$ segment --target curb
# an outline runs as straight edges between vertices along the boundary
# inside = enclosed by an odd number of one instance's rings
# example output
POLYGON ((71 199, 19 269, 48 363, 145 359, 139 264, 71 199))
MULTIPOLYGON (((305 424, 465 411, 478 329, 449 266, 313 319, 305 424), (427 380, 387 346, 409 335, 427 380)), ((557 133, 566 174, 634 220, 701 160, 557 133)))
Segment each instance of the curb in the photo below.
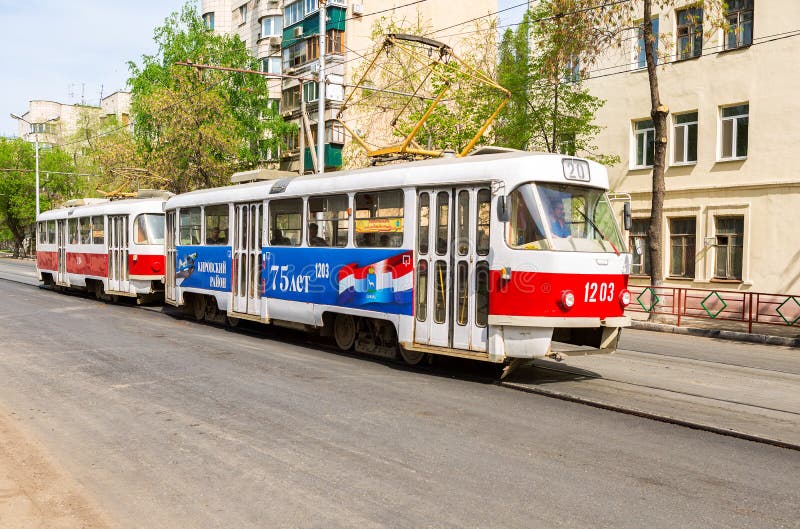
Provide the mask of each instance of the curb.
POLYGON ((680 327, 673 325, 639 321, 633 320, 631 324, 631 328, 635 329, 659 332, 697 336, 762 344, 783 346, 796 348, 800 348, 800 338, 793 338, 726 330, 697 328, 693 327, 680 327))

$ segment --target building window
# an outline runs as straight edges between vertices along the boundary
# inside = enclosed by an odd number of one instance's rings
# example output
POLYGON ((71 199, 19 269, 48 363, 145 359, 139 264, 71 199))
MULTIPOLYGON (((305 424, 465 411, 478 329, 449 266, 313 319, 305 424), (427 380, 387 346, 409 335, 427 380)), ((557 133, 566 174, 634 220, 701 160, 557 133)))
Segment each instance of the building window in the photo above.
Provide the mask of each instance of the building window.
POLYGON ((319 9, 318 4, 318 0, 304 0, 304 15, 306 16, 318 10, 319 9))
MULTIPOLYGON (((641 22, 638 30, 637 41, 637 46, 636 50, 637 54, 636 59, 636 68, 639 69, 646 68, 645 46, 642 26, 643 22, 641 22)), ((659 19, 656 17, 651 20, 652 33, 654 38, 653 45, 653 58, 656 64, 658 63, 658 46, 659 40, 658 36, 659 26, 659 19)))
POLYGON ((291 26, 299 21, 303 19, 303 8, 302 1, 299 1, 286 5, 284 9, 284 21, 285 27, 291 26))
POLYGON ((629 242, 632 259, 631 273, 635 275, 651 275, 651 263, 648 232, 650 224, 650 219, 633 219, 629 236, 629 242))
POLYGON ((702 55, 703 27, 703 11, 702 7, 691 7, 677 11, 677 51, 678 59, 681 60, 698 57, 702 55))
POLYGON ((261 37, 281 36, 283 27, 281 16, 268 16, 261 19, 261 37))
POLYGON ((569 132, 564 132, 559 135, 558 143, 559 153, 564 155, 575 156, 576 154, 576 137, 575 133, 569 132))
POLYGON ((284 70, 297 67, 307 62, 307 55, 306 42, 300 41, 283 50, 283 66, 284 70))
POLYGON ((673 128, 673 163, 680 164, 697 163, 698 124, 698 112, 691 112, 673 116, 674 125, 673 128))
POLYGON ((205 13, 202 17, 205 27, 209 30, 214 30, 215 14, 214 12, 205 13))
POLYGON ((318 83, 314 82, 308 82, 303 84, 303 98, 305 102, 310 102, 318 100, 318 83))
POLYGON ((716 230, 715 245, 716 261, 714 277, 721 279, 742 280, 742 274, 744 220, 743 216, 734 216, 730 217, 715 217, 716 230))
POLYGON ((299 85, 292 87, 288 88, 282 91, 282 111, 290 111, 296 109, 300 106, 300 86, 299 85))
POLYGON ((293 151, 299 149, 299 131, 296 129, 285 134, 284 138, 284 142, 286 146, 286 151, 293 151))
POLYGON ((643 168, 653 166, 654 156, 655 135, 654 122, 650 119, 645 120, 634 122, 635 158, 634 167, 643 168))
POLYGON ((725 43, 725 49, 734 49, 751 45, 753 38, 753 0, 728 0, 727 5, 726 20, 725 43))
POLYGON ((245 4, 239 7, 240 23, 240 24, 244 24, 247 23, 248 19, 248 9, 247 4, 245 4))
POLYGON ((674 277, 691 278, 695 277, 696 220, 693 216, 688 218, 676 218, 670 219, 670 276, 674 277))
POLYGON ((326 32, 326 54, 343 54, 344 31, 332 29, 326 32))
POLYGON ((327 121, 325 130, 326 136, 326 143, 345 144, 345 131, 344 127, 340 122, 336 121, 327 121))
POLYGON ((721 140, 720 159, 738 159, 747 157, 748 148, 749 104, 742 104, 734 106, 721 108, 721 140))
POLYGON ((307 60, 311 61, 319 58, 319 39, 316 37, 308 39, 306 42, 307 48, 307 60))
POLYGON ((281 74, 281 57, 265 57, 261 59, 261 71, 274 74, 281 74))

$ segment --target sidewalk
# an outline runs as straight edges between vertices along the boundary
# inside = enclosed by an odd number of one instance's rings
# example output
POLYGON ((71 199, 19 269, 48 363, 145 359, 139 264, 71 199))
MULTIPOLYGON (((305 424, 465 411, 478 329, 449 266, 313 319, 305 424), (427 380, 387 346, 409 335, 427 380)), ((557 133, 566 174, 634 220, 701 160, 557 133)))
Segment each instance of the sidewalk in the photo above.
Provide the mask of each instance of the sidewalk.
MULTIPOLYGON (((563 361, 538 360, 512 374, 504 384, 514 388, 585 403, 683 425, 787 447, 800 449, 800 352, 766 345, 736 344, 685 335, 676 346, 676 354, 652 352, 626 350, 609 355, 569 356, 563 361), (747 361, 747 349, 758 355, 760 348, 766 348, 759 361, 747 361), (691 354, 693 345, 698 352, 703 348, 714 348, 720 354, 704 353, 691 354), (739 348, 727 358, 724 348, 739 348)), ((577 352, 579 348, 558 343, 553 350, 577 352)), ((665 336, 670 341, 678 339, 665 336)))

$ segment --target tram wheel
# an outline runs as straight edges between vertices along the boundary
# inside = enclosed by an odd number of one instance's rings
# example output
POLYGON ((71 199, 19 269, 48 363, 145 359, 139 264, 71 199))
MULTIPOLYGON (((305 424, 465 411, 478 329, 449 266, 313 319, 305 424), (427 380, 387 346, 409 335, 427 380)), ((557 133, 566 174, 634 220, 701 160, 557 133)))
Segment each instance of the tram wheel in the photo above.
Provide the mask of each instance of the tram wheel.
POLYGON ((357 329, 355 320, 351 315, 341 314, 337 314, 334 320, 333 335, 337 346, 343 351, 349 351, 353 346, 355 342, 357 334, 357 329))
POLYGON ((228 326, 232 328, 236 328, 239 324, 241 320, 239 318, 231 316, 226 316, 226 322, 228 326))
POLYGON ((206 311, 206 300, 205 296, 199 295, 192 297, 192 315, 196 321, 201 321, 204 319, 206 311))
POLYGON ((406 349, 406 348, 401 346, 399 349, 401 357, 406 364, 414 366, 420 364, 426 357, 426 353, 418 351, 406 349))

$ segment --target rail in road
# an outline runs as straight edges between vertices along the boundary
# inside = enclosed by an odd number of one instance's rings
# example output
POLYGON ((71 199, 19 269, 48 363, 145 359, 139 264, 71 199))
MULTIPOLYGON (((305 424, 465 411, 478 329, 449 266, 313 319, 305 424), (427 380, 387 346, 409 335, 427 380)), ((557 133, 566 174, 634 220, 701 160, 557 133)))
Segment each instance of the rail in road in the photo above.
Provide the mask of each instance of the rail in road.
MULTIPOLYGON (((500 384, 507 387, 676 424, 789 448, 800 449, 800 391, 800 355, 788 349, 765 345, 744 344, 703 338, 626 330, 620 351, 613 355, 568 356, 564 362, 537 360, 519 369, 500 384)), ((32 262, 0 258, 0 278, 29 285, 37 285, 32 262)), ((451 361, 447 368, 459 370, 451 361)), ((563 345, 563 351, 575 349, 563 345)))

